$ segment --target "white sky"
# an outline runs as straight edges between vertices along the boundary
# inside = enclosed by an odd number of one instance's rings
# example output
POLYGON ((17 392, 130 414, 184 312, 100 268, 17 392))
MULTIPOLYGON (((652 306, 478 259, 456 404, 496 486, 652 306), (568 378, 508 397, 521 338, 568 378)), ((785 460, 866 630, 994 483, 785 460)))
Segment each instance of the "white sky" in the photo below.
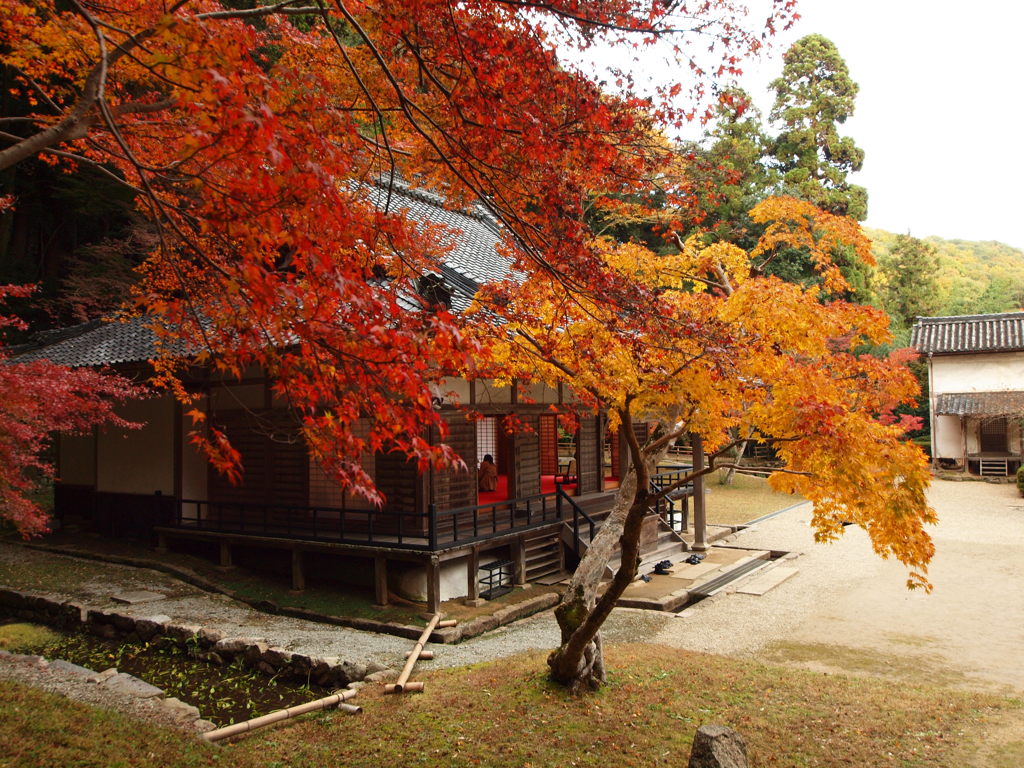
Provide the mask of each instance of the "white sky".
POLYGON ((771 103, 766 84, 781 72, 781 55, 795 39, 816 32, 834 41, 860 88, 855 114, 842 128, 865 152, 864 170, 849 178, 868 189, 870 212, 866 225, 922 237, 930 235, 971 240, 997 240, 1024 250, 1024 47, 1019 39, 1024 27, 1024 0, 974 0, 970 4, 948 0, 799 0, 801 18, 792 29, 779 35, 774 50, 764 62, 748 62, 743 84, 767 116, 771 103))

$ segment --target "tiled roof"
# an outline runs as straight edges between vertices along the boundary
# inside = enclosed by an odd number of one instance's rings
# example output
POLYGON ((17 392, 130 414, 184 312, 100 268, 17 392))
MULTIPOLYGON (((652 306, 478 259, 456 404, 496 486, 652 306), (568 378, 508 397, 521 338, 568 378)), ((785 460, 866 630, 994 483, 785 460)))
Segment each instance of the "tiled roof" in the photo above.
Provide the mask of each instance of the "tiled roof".
MULTIPOLYGON (((452 309, 464 312, 481 283, 502 279, 509 274, 510 262, 496 250, 501 234, 497 221, 480 206, 473 210, 459 211, 448 209, 438 195, 393 183, 389 199, 387 187, 378 186, 369 188, 371 199, 379 206, 394 211, 407 211, 411 220, 428 224, 441 224, 453 231, 451 247, 439 272, 452 293, 452 309)), ((154 334, 141 317, 124 322, 96 321, 39 335, 30 349, 17 355, 19 362, 43 359, 72 367, 142 362, 155 358, 156 350, 154 334)), ((402 303, 410 310, 419 305, 408 296, 402 303)))
POLYGON ((16 359, 21 362, 45 359, 58 364, 72 367, 119 364, 145 361, 156 357, 156 343, 153 330, 147 326, 143 318, 136 317, 125 321, 95 321, 37 336, 35 348, 17 355, 16 359))
POLYGON ((940 317, 919 317, 912 330, 911 345, 921 353, 946 354, 1004 351, 1024 351, 1024 312, 998 314, 940 317))
POLYGON ((935 410, 936 414, 1004 417, 1024 415, 1024 391, 949 393, 938 395, 935 410))

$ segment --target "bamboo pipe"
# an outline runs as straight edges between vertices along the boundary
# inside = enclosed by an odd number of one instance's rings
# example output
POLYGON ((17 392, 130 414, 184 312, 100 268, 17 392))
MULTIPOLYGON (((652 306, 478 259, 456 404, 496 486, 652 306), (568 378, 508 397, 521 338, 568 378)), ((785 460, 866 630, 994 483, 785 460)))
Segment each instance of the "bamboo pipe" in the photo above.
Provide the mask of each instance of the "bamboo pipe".
POLYGON ((402 689, 396 689, 396 684, 386 684, 384 690, 385 694, 391 694, 405 692, 409 693, 416 692, 422 692, 425 687, 425 683, 421 682, 407 682, 402 689))
MULTIPOLYGON (((418 660, 432 660, 434 657, 434 651, 424 650, 419 653, 418 660)), ((412 655, 412 651, 405 653, 405 657, 408 658, 412 655)))
POLYGON ((214 742, 256 729, 303 714, 342 704, 345 700, 356 696, 356 690, 345 690, 327 697, 289 708, 275 711, 263 716, 203 733, 202 738, 209 742, 214 742))
POLYGON ((348 704, 344 702, 337 704, 337 708, 342 711, 352 714, 358 714, 362 713, 362 709, 360 706, 348 704))
POLYGON ((401 693, 423 648, 424 645, 440 620, 440 614, 434 614, 410 652, 402 671, 399 676, 394 685, 394 692, 401 693))
POLYGON ((441 621, 437 624, 437 628, 447 628, 456 626, 458 622, 454 619, 447 620, 441 621))

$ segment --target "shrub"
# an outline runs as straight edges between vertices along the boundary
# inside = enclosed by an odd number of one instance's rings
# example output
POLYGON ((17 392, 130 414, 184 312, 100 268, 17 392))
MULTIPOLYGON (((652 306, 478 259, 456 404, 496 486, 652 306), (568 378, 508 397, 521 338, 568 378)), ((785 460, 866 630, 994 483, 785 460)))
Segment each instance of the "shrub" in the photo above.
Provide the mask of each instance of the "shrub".
POLYGON ((1016 475, 1016 480, 1017 486, 1022 496, 1024 496, 1024 465, 1021 465, 1018 469, 1016 475))

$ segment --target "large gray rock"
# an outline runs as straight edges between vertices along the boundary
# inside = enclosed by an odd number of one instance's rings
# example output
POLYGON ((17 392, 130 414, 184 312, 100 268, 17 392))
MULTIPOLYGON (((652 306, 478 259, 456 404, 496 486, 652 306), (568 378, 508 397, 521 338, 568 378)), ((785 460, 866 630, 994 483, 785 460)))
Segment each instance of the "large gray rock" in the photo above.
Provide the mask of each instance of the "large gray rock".
POLYGON ((152 698, 163 698, 165 695, 164 691, 126 673, 119 672, 106 680, 103 684, 109 689, 141 699, 152 698))
POLYGON ((725 726, 710 724, 699 727, 693 741, 688 768, 749 768, 745 743, 741 735, 725 726))

